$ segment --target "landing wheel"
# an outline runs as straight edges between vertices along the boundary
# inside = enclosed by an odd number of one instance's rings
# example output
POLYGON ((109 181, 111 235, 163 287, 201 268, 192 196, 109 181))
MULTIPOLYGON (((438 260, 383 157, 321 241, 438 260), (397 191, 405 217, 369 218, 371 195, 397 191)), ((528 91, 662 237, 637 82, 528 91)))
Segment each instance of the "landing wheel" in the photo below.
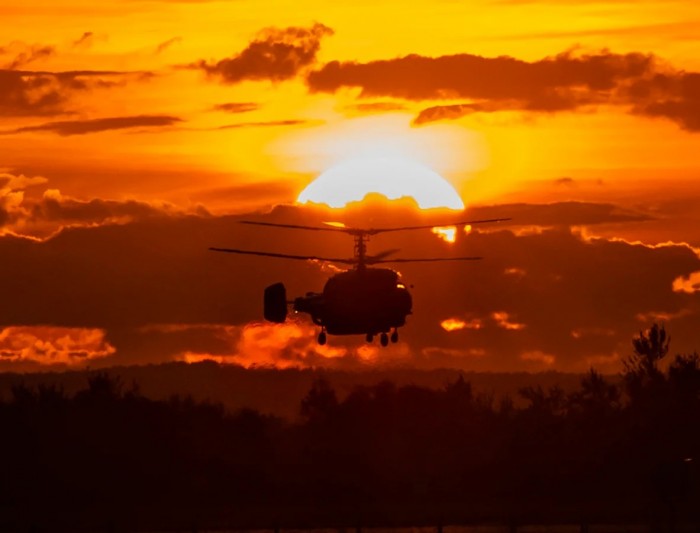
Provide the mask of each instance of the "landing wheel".
POLYGON ((392 343, 397 343, 399 338, 398 331, 396 330, 395 329, 391 335, 390 339, 392 343))
POLYGON ((372 343, 374 339, 374 335, 370 333, 367 333, 366 336, 366 342, 368 343, 372 343))
POLYGON ((325 345, 327 341, 327 336, 325 332, 326 331, 321 331, 318 336, 318 344, 321 345, 325 345))
POLYGON ((380 337, 380 342, 383 347, 386 347, 388 344, 389 340, 388 336, 386 332, 383 332, 380 337))

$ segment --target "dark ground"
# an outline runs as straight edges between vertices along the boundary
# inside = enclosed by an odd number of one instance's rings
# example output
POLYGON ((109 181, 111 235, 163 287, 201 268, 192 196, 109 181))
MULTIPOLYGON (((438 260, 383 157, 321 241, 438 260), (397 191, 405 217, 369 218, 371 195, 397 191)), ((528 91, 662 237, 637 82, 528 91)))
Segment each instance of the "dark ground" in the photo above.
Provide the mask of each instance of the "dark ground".
POLYGON ((700 456, 700 356, 678 356, 663 367, 659 363, 669 350, 657 337, 642 337, 622 376, 611 380, 592 371, 571 384, 572 375, 460 375, 451 371, 350 374, 303 371, 244 370, 208 364, 115 369, 109 373, 43 375, 1 376, 5 398, 0 404, 0 456, 4 458, 0 475, 0 531, 190 530, 194 528, 407 526, 445 524, 618 523, 651 524, 658 532, 700 523, 700 496, 697 467, 700 456), (561 376, 564 387, 551 384, 561 376), (518 388, 511 397, 501 391, 518 388))

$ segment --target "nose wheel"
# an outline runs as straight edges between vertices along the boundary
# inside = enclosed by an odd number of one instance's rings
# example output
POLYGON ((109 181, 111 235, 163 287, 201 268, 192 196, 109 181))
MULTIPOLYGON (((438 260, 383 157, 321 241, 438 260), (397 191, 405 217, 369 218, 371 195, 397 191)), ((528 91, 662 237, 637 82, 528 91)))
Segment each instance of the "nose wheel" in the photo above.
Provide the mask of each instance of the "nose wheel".
POLYGON ((395 329, 394 330, 391 335, 391 339, 390 337, 392 343, 397 343, 399 338, 398 331, 399 330, 395 329))
POLYGON ((381 346, 385 347, 388 345, 389 341, 389 340, 388 336, 386 332, 382 332, 380 338, 380 342, 381 346))
POLYGON ((372 343, 374 339, 374 334, 368 333, 366 335, 366 342, 368 343, 372 343))
POLYGON ((325 330, 323 330, 319 333, 318 338, 318 344, 322 346, 326 344, 327 340, 327 336, 325 330))

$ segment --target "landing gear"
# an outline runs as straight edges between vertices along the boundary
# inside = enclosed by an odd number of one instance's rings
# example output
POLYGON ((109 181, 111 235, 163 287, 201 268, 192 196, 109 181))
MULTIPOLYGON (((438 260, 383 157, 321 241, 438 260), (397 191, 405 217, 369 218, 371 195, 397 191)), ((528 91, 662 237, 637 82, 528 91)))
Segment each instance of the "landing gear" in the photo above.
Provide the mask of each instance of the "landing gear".
POLYGON ((397 343, 399 338, 398 332, 397 329, 393 329, 395 330, 392 332, 390 340, 391 340, 391 343, 397 343))
POLYGON ((388 344, 389 340, 388 336, 386 332, 382 332, 380 338, 380 342, 381 346, 386 347, 388 344))
POLYGON ((325 331, 323 330, 319 333, 318 338, 318 344, 323 346, 324 345, 326 344, 327 340, 327 336, 325 331))
POLYGON ((366 342, 368 343, 372 343, 374 339, 374 334, 370 333, 367 333, 366 336, 366 342))

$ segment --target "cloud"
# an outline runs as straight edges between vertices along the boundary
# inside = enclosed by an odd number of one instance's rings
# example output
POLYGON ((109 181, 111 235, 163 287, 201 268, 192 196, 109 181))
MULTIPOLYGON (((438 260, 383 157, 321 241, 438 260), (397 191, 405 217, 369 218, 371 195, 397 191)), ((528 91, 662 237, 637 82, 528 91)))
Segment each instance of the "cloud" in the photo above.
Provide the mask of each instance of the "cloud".
POLYGON ((25 75, 17 70, 0 70, 0 116, 46 115, 59 113, 63 111, 64 107, 68 100, 68 95, 73 89, 68 82, 50 74, 41 74, 25 75))
POLYGON ((94 71, 89 70, 56 72, 0 69, 0 117, 61 115, 71 112, 70 104, 75 95, 94 89, 115 87, 131 79, 141 80, 150 77, 151 73, 143 72, 94 71))
POLYGON ((93 41, 94 37, 94 33, 90 31, 85 32, 77 39, 72 43, 72 47, 75 48, 86 47, 90 47, 93 41))
POLYGON ((673 291, 691 294, 700 292, 700 271, 695 271, 686 276, 680 276, 673 281, 673 291))
POLYGON ((174 125, 182 121, 179 117, 165 115, 139 115, 135 116, 111 117, 95 119, 60 121, 51 122, 32 126, 26 126, 10 130, 0 131, 0 135, 8 135, 32 132, 47 132, 57 134, 61 136, 82 135, 106 131, 136 128, 141 127, 165 127, 174 125))
POLYGON ((257 81, 261 80, 282 81, 294 77, 301 71, 315 62, 322 38, 333 33, 330 27, 317 23, 308 28, 299 27, 277 28, 269 28, 260 32, 256 38, 241 52, 231 57, 212 63, 200 61, 189 67, 203 70, 210 76, 218 78, 224 83, 232 84, 247 80, 257 81))
POLYGON ((41 200, 30 204, 28 208, 32 221, 60 222, 65 224, 80 223, 94 224, 99 223, 123 223, 157 217, 182 214, 181 210, 170 204, 164 203, 151 203, 133 200, 120 201, 99 199, 93 199, 86 201, 64 196, 58 190, 50 189, 44 192, 41 200))
POLYGON ((157 45, 155 53, 160 54, 164 52, 171 47, 176 44, 182 42, 182 37, 174 37, 167 40, 157 45))
POLYGON ((27 177, 23 175, 16 176, 8 173, 0 173, 0 230, 3 230, 20 218, 26 216, 26 208, 23 206, 25 189, 38 185, 43 185, 48 181, 42 177, 27 177))
MULTIPOLYGON (((589 240, 572 231, 550 230, 521 236, 509 231, 490 233, 473 232, 458 239, 454 254, 477 253, 484 256, 483 262, 467 268, 449 264, 440 267, 440 276, 430 274, 408 265, 401 268, 406 280, 418 286, 430 284, 430 291, 443 296, 438 300, 424 299, 421 306, 440 309, 443 316, 455 317, 459 320, 478 319, 483 326, 479 329, 456 329, 449 332, 440 330, 417 307, 406 332, 412 345, 416 343, 413 335, 420 337, 421 342, 444 349, 460 350, 465 347, 485 349, 487 355, 476 362, 463 361, 470 368, 485 370, 496 367, 527 370, 536 360, 532 354, 552 355, 554 368, 576 371, 585 370, 591 356, 610 356, 610 365, 604 371, 617 371, 615 353, 629 354, 631 337, 638 328, 640 317, 667 317, 677 343, 674 349, 692 351, 694 339, 692 322, 698 319, 700 301, 695 294, 674 292, 674 280, 695 271, 700 259, 692 248, 685 245, 652 246, 602 239, 589 240), (504 273, 515 268, 525 274, 514 276, 504 273)), ((551 360, 541 357, 539 362, 544 363, 551 360)))
POLYGON ((402 111, 408 109, 405 105, 398 102, 366 102, 364 103, 359 103, 352 105, 346 106, 345 109, 352 111, 363 113, 382 113, 387 112, 402 111))
POLYGON ((574 178, 565 176, 565 177, 558 178, 554 180, 554 184, 559 186, 574 187, 576 186, 576 181, 574 178))
POLYGON ((213 109, 217 111, 222 111, 230 113, 243 113, 253 111, 259 109, 259 104, 251 102, 233 102, 229 103, 217 104, 213 109))
POLYGON ((533 62, 529 62, 505 56, 490 58, 469 54, 462 54, 432 58, 415 55, 366 63, 340 62, 334 61, 309 74, 308 81, 311 90, 332 92, 343 86, 361 87, 363 96, 390 96, 416 100, 466 97, 507 102, 519 101, 523 108, 539 110, 557 110, 589 102, 595 94, 615 89, 621 81, 642 76, 653 71, 655 61, 652 56, 634 53, 622 55, 606 53, 576 57, 569 51, 556 56, 533 62))
POLYGON ((242 206, 254 206, 259 205, 259 201, 261 197, 271 198, 270 203, 282 203, 291 197, 294 197, 298 192, 295 185, 289 181, 279 180, 277 181, 264 181, 202 190, 192 194, 192 199, 207 205, 211 205, 215 203, 224 204, 229 210, 231 205, 242 206))
POLYGON ((519 330, 524 329, 527 325, 513 321, 509 313, 505 311, 495 311, 490 315, 496 323, 498 327, 508 330, 519 330))
POLYGON ((0 56, 9 55, 14 56, 1 68, 9 70, 16 70, 36 61, 50 57, 56 54, 56 48, 50 45, 34 44, 30 45, 19 42, 14 42, 9 45, 4 47, 0 47, 0 56))
POLYGON ((298 125, 315 125, 320 123, 319 121, 315 121, 296 119, 286 119, 288 120, 265 121, 257 121, 229 124, 217 127, 216 129, 220 130, 244 128, 263 127, 297 126, 298 125))
MULTIPOLYGON (((87 70, 61 71, 39 70, 26 70, 29 65, 57 56, 63 47, 47 44, 31 44, 15 41, 8 45, 0 46, 0 117, 60 115, 73 112, 70 106, 74 97, 86 91, 120 86, 131 80, 145 80, 153 75, 148 72, 130 72, 87 70)), ((75 48, 85 48, 90 46, 95 37, 94 33, 89 31, 65 47, 75 53, 75 48)))
POLYGON ((377 345, 358 344, 345 342, 341 339, 335 339, 335 343, 322 346, 316 342, 317 328, 304 320, 291 320, 283 324, 273 324, 261 322, 252 322, 241 327, 221 329, 217 333, 230 339, 228 348, 220 351, 195 351, 187 350, 177 355, 176 359, 191 363, 212 360, 222 364, 234 364, 249 368, 265 368, 290 369, 326 368, 351 370, 366 369, 370 365, 380 365, 410 362, 410 350, 404 343, 394 344, 390 348, 382 349, 377 345))
POLYGON ((543 352, 538 350, 532 351, 527 351, 520 354, 520 358, 525 361, 528 361, 542 364, 546 367, 550 367, 555 363, 556 359, 554 355, 543 352))
POLYGON ((310 73, 306 81, 312 91, 334 92, 343 87, 359 87, 361 97, 389 97, 420 101, 466 99, 470 101, 453 104, 432 106, 419 113, 414 122, 418 125, 438 120, 455 119, 474 113, 513 110, 533 112, 550 112, 569 111, 597 105, 624 105, 634 113, 652 117, 663 117, 674 121, 689 131, 700 131, 700 74, 675 70, 652 55, 639 53, 617 54, 607 51, 590 54, 578 54, 568 51, 558 55, 531 62, 505 56, 491 58, 470 54, 459 54, 432 58, 416 55, 364 63, 333 61, 310 73))
POLYGON ((324 360, 342 358, 348 356, 348 350, 342 347, 329 345, 321 346, 316 343, 315 327, 307 323, 290 322, 278 325, 256 322, 245 326, 236 347, 236 353, 231 357, 231 361, 246 367, 257 366, 274 366, 278 368, 303 367, 312 367, 319 363, 322 367, 324 360))
POLYGON ((700 131, 700 73, 680 73, 673 75, 657 75, 653 79, 640 81, 633 88, 633 96, 639 96, 640 102, 636 102, 635 111, 646 116, 668 118, 678 123, 685 129, 689 131, 700 131))
POLYGON ((7 363, 12 363, 12 369, 27 363, 35 363, 42 365, 83 366, 95 360, 109 357, 115 353, 115 348, 105 340, 105 332, 99 329, 81 328, 67 328, 47 326, 23 327, 6 327, 0 330, 0 366, 7 368, 7 363))
POLYGON ((63 195, 56 189, 46 189, 38 198, 35 192, 29 197, 24 192, 30 188, 35 189, 46 184, 48 180, 42 177, 15 176, 10 174, 0 174, 0 234, 7 233, 39 238, 45 238, 67 227, 88 226, 107 224, 123 224, 139 220, 193 214, 200 216, 209 216, 208 212, 198 204, 189 210, 184 210, 166 202, 146 202, 134 200, 112 200, 100 199, 82 200, 63 195))
POLYGON ((493 106, 489 109, 489 107, 482 104, 453 104, 455 105, 434 106, 421 110, 413 121, 413 125, 420 125, 437 121, 456 119, 466 116, 473 113, 489 111, 503 110, 504 109, 493 106))
POLYGON ((496 206, 475 206, 470 209, 470 218, 479 219, 504 218, 512 218, 506 225, 550 227, 563 226, 576 226, 634 222, 646 222, 654 220, 653 216, 647 213, 623 208, 613 204, 586 202, 569 201, 544 204, 528 204, 524 203, 512 204, 503 204, 496 206))
MULTIPOLYGON (((697 322, 700 311, 700 291, 682 289, 694 286, 694 273, 700 271, 700 259, 691 247, 681 244, 650 246, 609 239, 592 239, 565 227, 520 235, 505 226, 456 234, 456 243, 447 244, 429 231, 399 232, 374 237, 370 253, 389 247, 402 248, 404 256, 443 257, 453 255, 483 255, 483 261, 470 263, 400 264, 400 270, 414 297, 414 309, 400 335, 401 343, 388 350, 364 343, 363 337, 331 337, 326 348, 316 346, 317 328, 303 316, 281 327, 261 322, 263 288, 283 280, 289 298, 320 290, 329 275, 319 264, 209 252, 210 246, 344 257, 351 254, 352 240, 344 235, 242 226, 241 217, 162 212, 152 206, 95 199, 84 202, 49 191, 38 200, 26 199, 19 206, 34 224, 63 224, 64 230, 40 241, 7 234, 0 238, 0 289, 9 305, 0 307, 0 323, 7 325, 99 329, 116 352, 100 361, 105 364, 208 358, 241 364, 287 367, 327 366, 349 368, 392 362, 428 368, 444 364, 472 370, 524 370, 548 367, 569 371, 586 370, 594 359, 606 371, 618 371, 619 358, 630 351, 630 339, 648 320, 664 316, 674 339, 674 350, 689 351, 698 347, 697 322)), ((315 225, 330 219, 324 210, 287 206, 259 216, 261 220, 315 225)), ((381 220, 387 227, 422 221, 417 212, 412 219, 376 208, 376 212, 364 210, 364 220, 381 220)))
MULTIPOLYGON (((398 232, 373 238, 370 253, 389 247, 402 248, 404 256, 482 255, 485 260, 471 263, 400 264, 400 270, 415 299, 406 327, 400 329, 400 345, 383 352, 376 343, 367 347, 362 337, 331 337, 323 350, 316 345, 317 328, 302 317, 281 327, 261 323, 263 288, 277 281, 285 282, 289 298, 320 290, 329 276, 318 264, 208 252, 208 246, 216 246, 344 257, 351 252, 352 240, 343 235, 243 226, 239 216, 142 216, 121 224, 87 224, 99 218, 91 210, 123 214, 116 205, 62 200, 64 213, 82 221, 80 227, 69 227, 41 242, 12 235, 0 236, 0 289, 9 305, 0 307, 0 323, 27 326, 50 324, 60 327, 104 330, 107 342, 117 350, 110 362, 141 362, 209 356, 246 365, 347 367, 395 361, 426 368, 443 364, 474 370, 524 370, 543 367, 549 361, 542 354, 556 358, 548 367, 569 371, 586 370, 593 358, 608 371, 616 371, 620 358, 630 351, 630 338, 640 329, 640 317, 668 317, 667 328, 673 333, 674 351, 692 351, 700 308, 700 292, 674 290, 674 279, 689 280, 700 268, 700 259, 692 248, 683 244, 652 246, 607 239, 592 239, 566 228, 519 235, 504 227, 488 231, 458 232, 455 244, 447 244, 430 232, 398 232)), ((262 221, 314 224, 333 218, 309 208, 287 207, 259 216, 262 221)), ((377 225, 397 225, 392 213, 383 214, 364 212, 377 225)))
POLYGON ((0 191, 14 191, 26 189, 27 187, 44 184, 48 181, 46 178, 38 176, 34 177, 29 177, 22 175, 15 175, 7 173, 0 173, 0 191))

